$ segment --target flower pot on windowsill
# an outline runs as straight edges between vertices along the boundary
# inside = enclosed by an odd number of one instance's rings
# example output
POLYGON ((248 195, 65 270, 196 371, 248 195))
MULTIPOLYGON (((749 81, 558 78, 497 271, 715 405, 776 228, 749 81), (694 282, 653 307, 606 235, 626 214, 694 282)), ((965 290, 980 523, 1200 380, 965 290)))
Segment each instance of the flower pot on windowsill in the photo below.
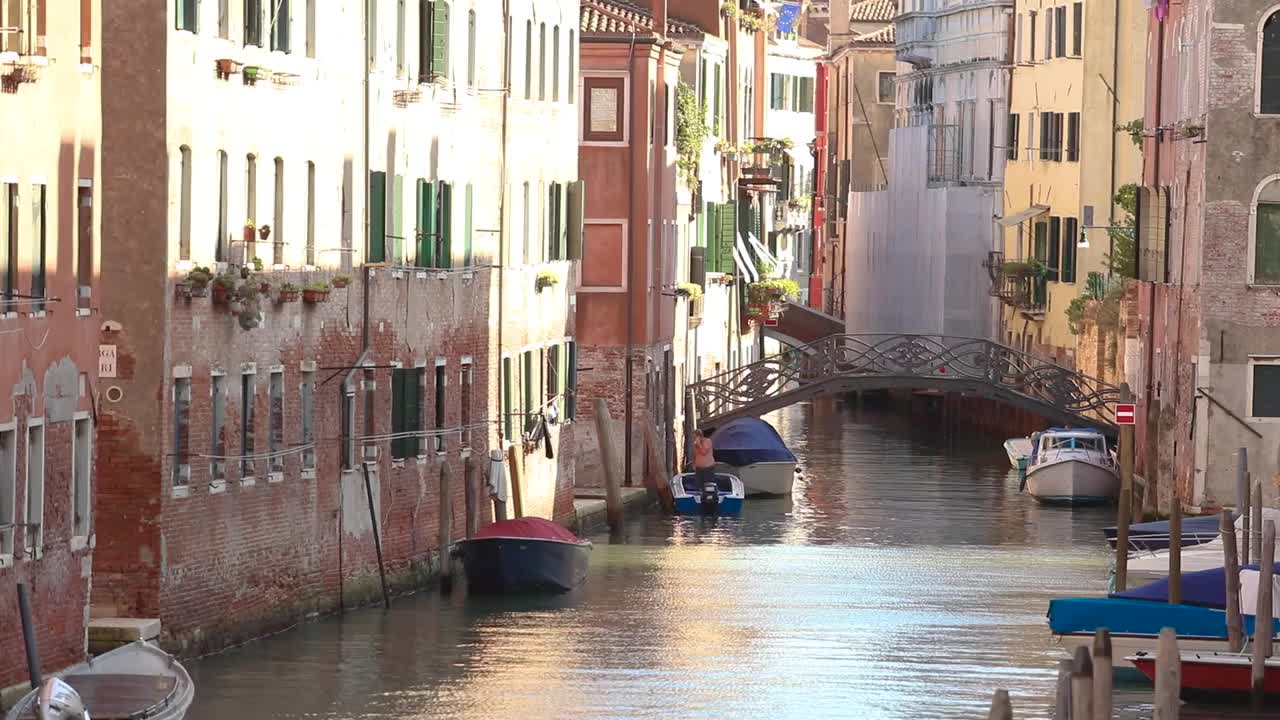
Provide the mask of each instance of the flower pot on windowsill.
POLYGON ((243 241, 246 243, 254 243, 256 232, 256 227, 251 223, 244 225, 243 234, 243 241))
POLYGON ((535 280, 535 291, 538 292, 554 286, 560 282, 559 278, 555 273, 548 271, 539 272, 535 280))
POLYGON ((297 302, 301 296, 301 291, 297 286, 287 283, 280 288, 277 298, 278 303, 286 303, 297 302))
POLYGON ((244 84, 252 86, 256 84, 259 80, 264 80, 269 78, 270 74, 268 70, 257 66, 245 66, 242 71, 244 84))
POLYGON ((350 283, 352 279, 349 275, 341 274, 333 277, 330 284, 333 288, 338 289, 346 288, 350 283))
POLYGON ((224 80, 229 79, 229 76, 237 71, 238 67, 238 63, 232 59, 225 58, 216 60, 216 70, 218 78, 224 80))

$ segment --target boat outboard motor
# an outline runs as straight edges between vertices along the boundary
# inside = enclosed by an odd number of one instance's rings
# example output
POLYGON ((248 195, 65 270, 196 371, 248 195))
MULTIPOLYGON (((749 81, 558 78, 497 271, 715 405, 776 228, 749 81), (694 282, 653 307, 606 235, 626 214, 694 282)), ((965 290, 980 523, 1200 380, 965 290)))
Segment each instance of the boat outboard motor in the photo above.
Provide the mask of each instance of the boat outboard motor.
POLYGON ((712 478, 701 483, 701 493, 700 500, 701 508, 704 514, 717 514, 719 508, 720 500, 719 487, 713 476, 712 478))
POLYGON ((67 683, 57 678, 50 678, 42 684, 38 698, 38 720, 90 720, 89 716, 78 693, 67 683))

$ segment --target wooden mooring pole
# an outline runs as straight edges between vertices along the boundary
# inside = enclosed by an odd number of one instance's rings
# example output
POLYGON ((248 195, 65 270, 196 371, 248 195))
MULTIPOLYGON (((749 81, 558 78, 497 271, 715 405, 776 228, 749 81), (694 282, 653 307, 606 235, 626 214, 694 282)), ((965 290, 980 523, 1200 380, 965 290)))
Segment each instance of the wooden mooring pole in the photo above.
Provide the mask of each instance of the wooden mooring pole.
POLYGON ((1249 522, 1249 530, 1251 550, 1251 564, 1261 561, 1262 551, 1261 537, 1263 532, 1262 513, 1262 486, 1260 481, 1252 486, 1251 518, 1249 522))
POLYGON ((513 518, 519 518, 524 516, 522 489, 523 489, 521 455, 523 448, 518 444, 512 444, 507 451, 507 469, 514 512, 513 518))
POLYGON ((1013 720, 1012 708, 1009 695, 1007 690, 1001 689, 994 692, 988 718, 988 720, 1013 720))
POLYGON ((1169 575, 1168 603, 1180 605, 1183 593, 1182 574, 1182 531, 1181 502, 1175 485, 1171 494, 1169 524, 1169 575))
POLYGON ((451 490, 452 484, 452 471, 448 462, 441 463, 439 489, 439 517, 438 521, 439 531, 440 572, 441 588, 446 593, 451 592, 453 582, 451 546, 453 517, 453 507, 451 490))
POLYGON ((604 474, 606 494, 606 514, 609 527, 616 532, 622 528, 621 478, 619 476, 621 468, 613 440, 611 419, 606 402, 603 398, 596 398, 593 404, 594 419, 597 432, 597 438, 604 474))
POLYGON ((1111 720, 1113 711, 1113 699, 1114 669, 1111 638, 1108 629, 1100 628, 1095 633, 1092 658, 1093 668, 1093 720, 1111 720))
POLYGON ((1178 720, 1180 709, 1180 693, 1181 661, 1174 629, 1166 626, 1160 632, 1157 649, 1154 706, 1153 720, 1178 720))
POLYGON ((1275 557, 1276 527, 1273 520, 1266 520, 1263 524, 1262 541, 1259 550, 1259 575, 1253 644, 1252 667, 1252 681, 1253 699, 1256 706, 1261 707, 1265 693, 1265 664, 1272 652, 1272 640, 1274 630, 1272 588, 1275 557))
POLYGON ((1250 564, 1251 551, 1249 534, 1250 526, 1250 510, 1251 504, 1247 449, 1242 447, 1238 451, 1237 476, 1237 509, 1241 516, 1244 534, 1240 544, 1239 557, 1241 564, 1246 565, 1250 564))
MULTIPOLYGON (((1115 588, 1117 592, 1124 591, 1127 586, 1127 568, 1129 533, 1132 511, 1135 442, 1133 425, 1119 425, 1119 447, 1121 478, 1121 485, 1118 506, 1115 570, 1115 588)), ((1126 382, 1120 385, 1120 403, 1130 403, 1132 399, 1131 389, 1126 382)))
POLYGON ((1082 646, 1076 648, 1072 664, 1071 681, 1071 720, 1093 720, 1093 669, 1089 649, 1082 646))
POLYGON ((383 557, 382 545, 378 525, 376 508, 371 487, 370 468, 371 462, 362 462, 363 476, 372 531, 374 539, 381 587, 384 603, 384 608, 389 608, 390 602, 383 557))
POLYGON ((1071 697, 1072 691, 1071 678, 1073 659, 1061 659, 1058 664, 1058 671, 1056 689, 1056 698, 1054 719, 1059 720, 1071 720, 1071 697))
POLYGON ((1224 548, 1224 556, 1226 611, 1229 646, 1230 652, 1240 652, 1244 645, 1244 639, 1240 601, 1239 565, 1237 554, 1236 534, 1230 511, 1225 509, 1220 513, 1220 530, 1224 548))

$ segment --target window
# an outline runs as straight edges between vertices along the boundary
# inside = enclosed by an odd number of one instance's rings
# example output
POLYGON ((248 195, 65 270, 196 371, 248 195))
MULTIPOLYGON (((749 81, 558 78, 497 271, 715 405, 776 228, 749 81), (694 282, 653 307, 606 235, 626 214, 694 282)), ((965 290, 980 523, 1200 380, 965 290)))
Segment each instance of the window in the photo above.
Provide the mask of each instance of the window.
POLYGON ((524 81, 525 97, 526 101, 532 99, 532 90, 533 86, 532 75, 533 62, 532 61, 532 51, 533 45, 532 20, 526 21, 525 45, 525 61, 524 65, 525 71, 524 81))
POLYGON ((530 236, 532 209, 531 188, 530 183, 526 180, 523 184, 522 207, 523 212, 522 225, 522 241, 520 258, 521 264, 528 264, 530 261, 530 236))
POLYGON ((14 543, 16 527, 16 442, 17 432, 15 427, 11 426, 7 429, 0 430, 0 557, 7 557, 11 559, 14 552, 14 543))
POLYGON ((421 415, 422 368, 397 369, 392 369, 392 431, 391 450, 393 458, 400 459, 417 456, 420 452, 420 445, 422 428, 421 415))
POLYGON ((341 428, 341 465, 344 470, 351 470, 355 468, 356 452, 356 443, 355 424, 356 420, 355 393, 348 383, 344 383, 340 396, 341 428))
POLYGON ((536 402, 537 392, 539 384, 534 375, 535 369, 533 351, 524 351, 522 355, 522 394, 520 430, 522 435, 526 434, 532 414, 537 406, 536 402))
POLYGON ((430 70, 431 64, 431 0, 418 0, 418 55, 417 59, 418 79, 420 83, 431 82, 431 74, 430 70))
POLYGON ((315 441, 314 422, 315 370, 303 370, 300 388, 301 422, 301 436, 300 441, 302 446, 301 459, 301 466, 304 471, 315 471, 315 454, 314 445, 315 441))
POLYGON ((217 233, 215 247, 215 260, 219 262, 225 262, 228 258, 227 244, 229 240, 228 215, 228 157, 226 151, 218 150, 219 177, 218 218, 217 233))
POLYGON ((891 72, 879 72, 877 75, 877 102, 885 104, 894 104, 895 73, 891 72))
POLYGON ((176 0, 176 20, 175 25, 176 29, 196 33, 198 30, 198 0, 176 0))
POLYGON ((1260 37, 1260 66, 1258 111, 1263 114, 1280 114, 1280 10, 1269 16, 1264 22, 1260 37))
POLYGON ((396 72, 398 76, 404 76, 406 69, 406 0, 397 0, 397 5, 396 26, 397 30, 396 45, 396 72))
POLYGON ((262 0, 244 0, 244 46, 262 46, 262 0))
POLYGON ((1062 261, 1060 244, 1061 236, 1061 217, 1049 217, 1047 240, 1048 244, 1047 273, 1046 280, 1055 281, 1061 281, 1061 265, 1062 261))
POLYGON ((78 417, 73 420, 72 519, 73 536, 86 538, 90 535, 92 506, 91 497, 92 447, 92 426, 90 417, 78 417))
POLYGON ((24 546, 28 556, 38 557, 42 554, 44 533, 45 428, 42 420, 28 420, 27 436, 26 471, 25 475, 24 546))
POLYGON ((547 52, 546 23, 541 23, 539 29, 539 46, 538 87, 539 87, 538 100, 546 100, 546 50, 547 52))
POLYGON ((1053 8, 1044 9, 1044 58, 1046 61, 1055 57, 1054 52, 1054 40, 1055 34, 1054 29, 1055 21, 1053 8))
POLYGON ((316 57, 316 0, 304 0, 305 4, 305 18, 304 16, 306 39, 306 56, 310 58, 316 57))
POLYGON ((1080 113, 1077 112, 1067 113, 1066 150, 1066 160, 1072 162, 1077 162, 1079 159, 1079 153, 1080 113))
POLYGON ((386 173, 379 171, 370 171, 369 176, 369 235, 366 253, 368 262, 380 263, 386 261, 386 173))
POLYGON ((431 47, 429 79, 449 78, 449 53, 450 4, 441 0, 430 3, 431 31, 431 47))
POLYGON ((473 366, 471 360, 463 358, 459 377, 460 381, 459 413, 460 443, 462 447, 470 447, 471 421, 472 415, 471 411, 473 384, 473 366))
POLYGON ((1082 52, 1083 12, 1083 2, 1074 2, 1072 8, 1072 26, 1073 30, 1072 39, 1072 55, 1076 56, 1080 56, 1082 52))
POLYGON ((47 287, 47 185, 37 184, 33 186, 32 211, 32 248, 29 256, 32 262, 30 295, 34 298, 41 298, 33 303, 32 310, 43 311, 45 307, 43 299, 46 295, 47 287))
POLYGON ((626 103, 624 93, 625 79, 620 77, 615 78, 589 77, 584 79, 584 106, 583 139, 588 142, 626 142, 624 114, 626 103))
POLYGON ((423 267, 450 268, 452 259, 452 184, 443 182, 423 182, 422 190, 426 193, 421 199, 423 211, 420 215, 419 224, 423 229, 419 253, 419 265, 423 267))
POLYGON ((565 418, 571 420, 576 418, 576 396, 578 371, 577 366, 576 341, 568 341, 566 345, 566 370, 565 418))
POLYGON ((192 181, 191 150, 188 146, 184 145, 179 148, 179 159, 180 199, 179 256, 181 260, 189 260, 191 256, 191 221, 192 205, 191 187, 192 181))
POLYGON ((0 52, 12 52, 22 55, 29 55, 34 54, 29 30, 33 23, 30 15, 32 8, 27 0, 0 0, 0 28, 10 28, 9 32, 0 34, 0 52))
MULTIPOLYGON (((77 192, 77 283, 81 292, 80 302, 86 308, 91 288, 94 262, 93 241, 93 197, 92 180, 82 178, 78 181, 77 192)), ((2 193, 0 196, 0 232, 3 232, 4 205, 2 193)))
POLYGON ((568 84, 567 101, 571 104, 576 101, 577 71, 576 64, 577 51, 575 45, 575 32, 571 28, 568 33, 568 84))
POLYGON ((1008 117, 1007 160, 1018 160, 1018 151, 1020 116, 1018 113, 1011 113, 1008 117))
POLYGON ((290 0, 271 0, 269 7, 273 9, 271 21, 271 50, 287 53, 291 52, 291 39, 290 35, 291 23, 290 0))
POLYGON ((268 438, 270 455, 269 466, 269 473, 281 473, 284 469, 284 427, 283 370, 273 370, 270 375, 269 388, 268 438))
POLYGON ((559 102, 560 98, 560 27, 556 25, 553 29, 552 54, 552 102, 559 102))
POLYGON ((1019 13, 1016 17, 1016 24, 1014 41, 1015 51, 1015 63, 1021 64, 1023 60, 1023 42, 1025 38, 1023 27, 1023 15, 1019 13))
POLYGON ((4 231, 4 290, 7 301, 4 306, 6 313, 13 310, 13 299, 18 292, 19 242, 18 224, 19 220, 19 196, 17 183, 5 183, 3 197, 0 197, 0 220, 4 221, 0 226, 4 231))
POLYGON ((308 161, 307 166, 307 191, 305 264, 315 266, 315 249, 316 189, 316 174, 315 163, 308 161))
MULTIPOLYGON (((377 0, 365 0, 366 18, 366 51, 368 65, 370 69, 377 67, 378 53, 378 22, 379 16, 377 0)), ((423 0, 424 5, 427 0, 423 0)))
POLYGON ((468 85, 474 88, 477 81, 477 19, 475 10, 470 10, 468 14, 468 55, 467 78, 468 85))
POLYGON ((546 238, 544 258, 549 261, 561 260, 560 235, 560 225, 561 221, 560 210, 561 185, 554 181, 549 184, 547 199, 547 213, 546 238))
POLYGON ((1063 132, 1062 125, 1063 113, 1042 112, 1040 126, 1040 160, 1061 161, 1062 157, 1062 136, 1063 132))
POLYGON ((513 419, 514 411, 513 404, 514 394, 513 383, 514 385, 512 357, 502 357, 501 377, 503 437, 510 442, 514 439, 513 428, 513 419))
POLYGON ((1249 357, 1250 402, 1249 417, 1254 418, 1280 418, 1280 358, 1272 357, 1249 357))
POLYGON ((1029 42, 1029 49, 1028 60, 1033 63, 1036 59, 1037 23, 1037 11, 1029 11, 1029 30, 1028 34, 1029 42))
POLYGON ((770 73, 770 109, 779 110, 784 108, 785 102, 785 76, 778 73, 770 73))
MULTIPOLYGON (((720 63, 715 63, 713 67, 713 73, 714 81, 712 90, 713 98, 713 134, 717 137, 722 137, 725 130, 725 126, 722 113, 723 108, 722 85, 721 79, 722 69, 720 63)), ((621 117, 621 108, 619 108, 619 117, 621 117)), ((619 94, 621 91, 621 85, 619 85, 619 94)))
POLYGON ((284 162, 281 157, 276 157, 274 161, 274 215, 273 220, 274 224, 271 235, 273 239, 273 264, 280 265, 284 263, 284 252, 283 229, 285 193, 284 188, 285 177, 284 162))
POLYGON ((1253 238, 1253 259, 1250 283, 1256 285, 1280 285, 1280 178, 1272 178, 1258 189, 1254 203, 1253 238))
POLYGON ((464 241, 464 252, 463 267, 471 267, 473 263, 473 232, 474 191, 472 183, 468 183, 465 187, 464 232, 463 243, 464 241))
POLYGON ((254 426, 256 383, 256 373, 246 371, 241 374, 241 451, 240 474, 242 482, 252 480, 254 476, 254 462, 252 457, 255 450, 254 426))
POLYGON ((446 425, 446 393, 447 371, 446 364, 443 359, 437 359, 435 368, 434 421, 434 428, 436 432, 434 444, 437 453, 443 453, 446 449, 446 439, 444 432, 446 425))
POLYGON ((547 349, 545 356, 545 368, 544 372, 545 384, 545 404, 549 405, 558 399, 560 392, 560 370, 559 366, 560 352, 560 347, 554 345, 547 349))
POLYGON ((191 395, 191 381, 189 377, 174 378, 173 395, 173 486, 178 487, 188 486, 190 479, 190 468, 189 464, 190 450, 189 430, 191 395))
POLYGON ((230 39, 230 0, 218 0, 218 38, 230 39))
POLYGON ((211 375, 211 394, 212 406, 211 429, 211 452, 210 473, 211 481, 216 483, 222 481, 225 477, 226 437, 226 400, 227 396, 226 381, 226 376, 219 372, 211 375))
POLYGON ((1079 234, 1078 219, 1071 217, 1063 218, 1062 247, 1062 260, 1061 281, 1065 283, 1076 283, 1077 246, 1079 234))
MULTIPOLYGON (((246 199, 247 223, 252 224, 257 221, 256 214, 257 186, 256 155, 248 154, 246 160, 246 199)), ((245 240, 247 246, 244 249, 244 258, 247 262, 256 256, 256 243, 252 238, 257 235, 250 235, 245 240)))
POLYGON ((1067 9, 1065 5, 1054 8, 1055 24, 1055 37, 1054 46, 1056 49, 1056 57, 1064 57, 1067 55, 1066 48, 1066 29, 1067 9))

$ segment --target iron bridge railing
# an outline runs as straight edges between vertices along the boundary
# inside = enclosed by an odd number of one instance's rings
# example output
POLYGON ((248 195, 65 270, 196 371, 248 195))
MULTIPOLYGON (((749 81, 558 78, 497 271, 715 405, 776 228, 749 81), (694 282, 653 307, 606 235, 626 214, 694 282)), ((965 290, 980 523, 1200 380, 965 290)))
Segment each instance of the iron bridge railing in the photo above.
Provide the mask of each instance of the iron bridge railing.
POLYGON ((1114 427, 1114 405, 1120 397, 1118 387, 1005 345, 983 339, 912 334, 836 334, 689 385, 700 427, 730 416, 759 413, 818 394, 829 383, 843 380, 871 390, 881 381, 884 387, 944 387, 958 384, 985 387, 994 395, 1061 417, 1078 418, 1081 422, 1114 427))

